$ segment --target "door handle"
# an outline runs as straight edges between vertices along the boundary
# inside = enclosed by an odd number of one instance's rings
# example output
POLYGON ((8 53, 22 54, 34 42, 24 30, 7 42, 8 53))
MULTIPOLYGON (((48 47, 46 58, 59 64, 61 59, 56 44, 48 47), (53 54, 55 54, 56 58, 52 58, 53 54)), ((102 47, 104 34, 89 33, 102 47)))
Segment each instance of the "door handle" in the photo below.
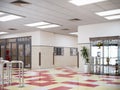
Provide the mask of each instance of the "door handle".
POLYGON ((79 52, 77 52, 77 66, 79 69, 79 52))
POLYGON ((39 52, 39 64, 41 67, 41 52, 39 52))
POLYGON ((54 58, 55 52, 53 52, 53 64, 54 66, 55 62, 54 58))

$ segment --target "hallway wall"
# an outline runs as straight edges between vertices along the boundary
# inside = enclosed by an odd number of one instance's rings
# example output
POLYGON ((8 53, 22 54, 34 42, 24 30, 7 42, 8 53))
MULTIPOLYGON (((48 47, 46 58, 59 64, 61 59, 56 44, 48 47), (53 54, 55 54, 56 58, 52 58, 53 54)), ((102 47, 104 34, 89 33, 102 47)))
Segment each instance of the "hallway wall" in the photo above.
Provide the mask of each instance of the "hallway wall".
POLYGON ((97 37, 112 36, 119 36, 120 34, 120 21, 115 21, 117 22, 111 22, 105 23, 95 24, 89 25, 79 26, 78 29, 78 43, 89 43, 89 38, 93 37, 97 37))
POLYGON ((70 57, 72 56, 68 55, 70 53, 69 49, 71 48, 69 47, 77 47, 77 37, 70 36, 57 34, 52 33, 48 32, 40 31, 35 31, 33 32, 29 32, 21 33, 11 34, 0 36, 1 39, 6 38, 22 37, 27 36, 32 36, 32 66, 33 70, 35 68, 46 68, 56 66, 74 65, 76 65, 76 57, 74 56, 70 57), (54 45, 56 47, 65 47, 65 53, 69 53, 64 55, 66 56, 61 56, 61 58, 58 57, 60 56, 56 56, 55 59, 55 65, 53 65, 53 49, 54 45), (39 52, 42 52, 42 59, 44 59, 44 61, 40 61, 46 65, 39 65, 39 52), (47 54, 48 53, 50 54, 47 54))
POLYGON ((70 48, 68 47, 64 47, 64 55, 62 56, 55 56, 55 66, 64 66, 62 67, 67 66, 77 66, 77 56, 70 56, 70 48))

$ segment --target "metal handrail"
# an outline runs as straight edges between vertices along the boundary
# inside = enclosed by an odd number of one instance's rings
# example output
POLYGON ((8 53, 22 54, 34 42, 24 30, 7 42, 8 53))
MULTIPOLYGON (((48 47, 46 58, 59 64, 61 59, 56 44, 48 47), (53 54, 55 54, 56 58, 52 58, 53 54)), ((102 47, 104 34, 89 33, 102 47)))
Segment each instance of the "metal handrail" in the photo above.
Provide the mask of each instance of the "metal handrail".
POLYGON ((14 60, 10 61, 4 60, 0 60, 0 70, 1 68, 0 73, 0 77, 2 85, 4 88, 5 81, 5 77, 7 77, 7 79, 6 79, 9 85, 10 83, 10 86, 13 78, 12 77, 12 73, 13 69, 12 68, 13 64, 15 64, 15 63, 19 65, 18 67, 19 69, 19 86, 22 87, 24 86, 24 63, 22 61, 14 60), (4 65, 6 64, 6 71, 4 69, 4 65), (6 76, 5 73, 5 71, 6 72, 6 76))

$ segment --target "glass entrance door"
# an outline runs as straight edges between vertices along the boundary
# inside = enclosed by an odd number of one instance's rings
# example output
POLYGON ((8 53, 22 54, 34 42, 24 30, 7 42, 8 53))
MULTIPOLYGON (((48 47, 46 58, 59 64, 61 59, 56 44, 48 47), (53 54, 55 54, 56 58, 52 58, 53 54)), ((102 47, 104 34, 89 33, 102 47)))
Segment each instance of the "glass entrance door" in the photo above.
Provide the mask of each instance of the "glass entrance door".
POLYGON ((24 67, 27 68, 31 68, 31 37, 21 37, 17 39, 18 51, 18 60, 20 60, 24 62, 24 67))
POLYGON ((30 48, 30 44, 19 44, 18 47, 18 60, 20 60, 24 62, 24 67, 27 68, 31 67, 31 55, 30 48))
MULTIPOLYGON (((119 52, 120 53, 119 45, 120 45, 119 39, 115 39, 116 37, 115 38, 111 37, 110 38, 106 39, 108 38, 103 38, 103 41, 101 37, 100 40, 97 40, 91 41, 91 54, 93 63, 92 65, 92 69, 93 73, 98 74, 113 75, 118 75, 120 74, 119 70, 120 64, 119 54, 120 56, 119 52)), ((99 39, 98 37, 97 39, 99 39)))
POLYGON ((94 63, 93 68, 93 73, 98 74, 103 74, 104 72, 104 66, 103 55, 102 50, 103 52, 103 47, 100 47, 100 48, 96 46, 92 46, 91 49, 92 54, 91 52, 91 54, 93 58, 93 65, 94 63))
POLYGON ((5 56, 5 45, 0 45, 0 58, 1 56, 4 60, 5 56))

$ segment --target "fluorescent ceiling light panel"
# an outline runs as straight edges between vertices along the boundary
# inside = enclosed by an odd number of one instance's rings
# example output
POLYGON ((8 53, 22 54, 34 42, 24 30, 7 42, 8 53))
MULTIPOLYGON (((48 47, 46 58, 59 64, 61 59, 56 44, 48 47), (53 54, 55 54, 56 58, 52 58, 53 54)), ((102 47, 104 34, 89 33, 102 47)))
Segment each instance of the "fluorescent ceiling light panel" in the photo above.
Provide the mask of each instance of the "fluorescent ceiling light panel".
POLYGON ((37 22, 37 23, 25 24, 25 26, 29 26, 32 27, 44 25, 50 24, 51 23, 43 22, 37 22))
POLYGON ((100 16, 105 16, 117 14, 120 14, 120 9, 114 9, 116 10, 112 10, 101 12, 97 12, 96 14, 100 16))
POLYGON ((2 15, 6 13, 0 12, 0 15, 2 15))
POLYGON ((59 27, 61 25, 52 24, 50 24, 48 25, 36 27, 39 28, 43 29, 48 28, 59 27))
POLYGON ((73 33, 68 33, 74 35, 78 35, 78 32, 71 32, 73 33))
POLYGON ((70 0, 69 2, 77 6, 79 6, 91 4, 100 2, 105 1, 107 0, 70 0))
POLYGON ((113 20, 120 19, 120 15, 116 15, 112 16, 103 17, 109 20, 113 20))
POLYGON ((0 34, 7 34, 9 32, 0 32, 0 34))
POLYGON ((4 16, 0 17, 0 21, 5 22, 5 21, 9 21, 22 18, 22 17, 14 15, 6 15, 8 16, 4 16))

